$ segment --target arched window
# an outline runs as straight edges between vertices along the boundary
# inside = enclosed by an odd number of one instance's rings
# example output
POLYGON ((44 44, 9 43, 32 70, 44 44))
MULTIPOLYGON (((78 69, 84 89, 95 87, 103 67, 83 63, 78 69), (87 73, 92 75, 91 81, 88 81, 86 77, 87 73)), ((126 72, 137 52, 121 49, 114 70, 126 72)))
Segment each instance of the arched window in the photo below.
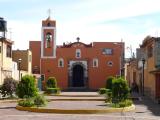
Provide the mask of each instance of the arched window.
POLYGON ((76 58, 81 58, 81 50, 80 49, 76 49, 76 58))
POLYGON ((49 31, 46 35, 46 48, 50 48, 51 47, 52 35, 49 31))
POLYGON ((93 60, 93 67, 98 67, 98 60, 99 59, 95 58, 93 60))
POLYGON ((63 58, 59 58, 58 61, 58 67, 64 67, 64 62, 63 58))

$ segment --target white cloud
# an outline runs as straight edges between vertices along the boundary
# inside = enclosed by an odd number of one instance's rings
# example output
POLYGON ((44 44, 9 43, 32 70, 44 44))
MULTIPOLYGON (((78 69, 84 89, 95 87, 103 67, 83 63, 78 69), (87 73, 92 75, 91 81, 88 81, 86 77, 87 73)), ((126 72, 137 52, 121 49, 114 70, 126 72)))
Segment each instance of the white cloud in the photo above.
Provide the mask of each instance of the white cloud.
POLYGON ((40 32, 41 34, 40 30, 41 30, 39 25, 32 23, 27 23, 20 21, 10 21, 9 20, 8 25, 10 29, 8 29, 8 37, 9 39, 11 35, 11 40, 15 42, 14 43, 13 48, 16 49, 27 49, 29 48, 28 44, 29 46, 29 40, 40 40, 41 35, 40 32), (11 28, 11 32, 12 32, 10 36, 10 30, 11 28))

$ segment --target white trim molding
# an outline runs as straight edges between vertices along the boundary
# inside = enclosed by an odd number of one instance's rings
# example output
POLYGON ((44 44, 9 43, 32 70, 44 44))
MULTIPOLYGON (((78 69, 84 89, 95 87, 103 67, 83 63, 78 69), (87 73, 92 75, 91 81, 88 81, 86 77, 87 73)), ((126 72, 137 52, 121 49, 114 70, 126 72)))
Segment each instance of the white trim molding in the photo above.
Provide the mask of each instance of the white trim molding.
POLYGON ((42 27, 41 32, 41 58, 56 58, 56 27, 42 27), (53 34, 52 39, 53 41, 54 39, 52 47, 53 46, 54 47, 53 50, 53 55, 51 56, 44 56, 44 39, 45 41, 44 36, 44 30, 47 30, 47 29, 51 30, 49 29, 53 30, 54 36, 53 34))
POLYGON ((81 58, 81 49, 76 49, 76 52, 75 57, 77 58, 81 58))
POLYGON ((98 58, 93 58, 93 67, 98 67, 98 58))
POLYGON ((59 68, 64 67, 64 59, 63 58, 59 58, 58 61, 58 67, 61 67, 59 68))

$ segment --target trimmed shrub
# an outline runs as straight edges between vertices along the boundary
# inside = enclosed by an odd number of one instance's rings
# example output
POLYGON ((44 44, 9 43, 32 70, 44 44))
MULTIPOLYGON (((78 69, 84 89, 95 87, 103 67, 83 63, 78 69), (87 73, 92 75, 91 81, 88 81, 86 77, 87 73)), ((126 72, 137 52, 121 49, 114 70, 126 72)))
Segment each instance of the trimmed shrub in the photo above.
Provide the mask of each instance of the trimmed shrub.
POLYGON ((21 80, 18 84, 16 91, 16 95, 17 94, 19 98, 24 98, 24 96, 33 97, 37 95, 38 93, 38 89, 36 87, 35 82, 35 78, 33 76, 29 75, 24 75, 26 76, 23 76, 21 80))
POLYGON ((34 97, 34 105, 38 106, 36 107, 41 107, 46 105, 47 102, 44 96, 40 95, 38 95, 34 97))
POLYGON ((107 90, 106 88, 100 88, 98 92, 100 95, 106 94, 107 90))
POLYGON ((4 98, 7 94, 8 95, 11 97, 14 95, 12 94, 16 92, 17 82, 18 81, 16 81, 12 78, 6 78, 5 77, 4 82, 0 89, 0 92, 4 98))
POLYGON ((108 89, 112 89, 112 80, 115 78, 111 76, 107 78, 106 83, 106 88, 108 89))
POLYGON ((46 83, 48 88, 57 88, 57 82, 55 77, 48 77, 50 78, 46 81, 48 82, 46 83))
POLYGON ((120 77, 118 78, 113 79, 112 90, 112 102, 114 103, 118 103, 125 100, 129 97, 129 92, 130 94, 129 89, 129 88, 126 80, 120 77))
POLYGON ((47 88, 46 91, 47 94, 59 94, 60 92, 60 88, 47 88))

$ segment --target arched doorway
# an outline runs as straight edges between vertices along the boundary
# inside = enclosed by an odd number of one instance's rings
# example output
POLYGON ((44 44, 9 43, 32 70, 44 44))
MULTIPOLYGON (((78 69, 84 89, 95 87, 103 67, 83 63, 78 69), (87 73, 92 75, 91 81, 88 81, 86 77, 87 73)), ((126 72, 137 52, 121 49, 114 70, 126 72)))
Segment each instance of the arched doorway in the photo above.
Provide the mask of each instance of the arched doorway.
POLYGON ((74 66, 73 66, 72 70, 73 68, 72 72, 73 70, 72 75, 72 87, 84 87, 84 69, 82 65, 76 65, 74 66))

